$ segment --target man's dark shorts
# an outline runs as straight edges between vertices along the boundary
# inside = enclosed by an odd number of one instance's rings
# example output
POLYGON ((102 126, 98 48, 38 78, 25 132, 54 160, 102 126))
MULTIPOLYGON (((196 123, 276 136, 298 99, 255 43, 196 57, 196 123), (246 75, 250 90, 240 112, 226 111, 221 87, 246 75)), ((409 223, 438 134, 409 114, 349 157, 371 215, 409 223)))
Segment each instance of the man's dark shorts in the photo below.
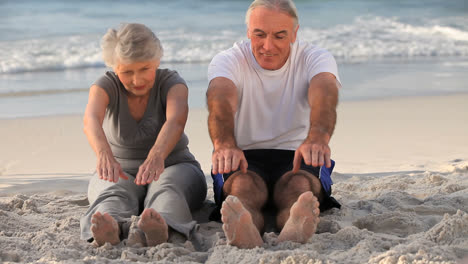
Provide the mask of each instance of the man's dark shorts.
MULTIPOLYGON (((276 183, 282 175, 293 169, 294 151, 290 150, 262 149, 257 149, 253 150, 244 150, 244 154, 248 163, 248 170, 255 172, 264 180, 268 189, 269 197, 269 204, 271 205, 273 191, 276 183)), ((300 169, 311 173, 321 180, 325 195, 324 199, 320 204, 320 211, 322 212, 334 207, 339 208, 342 206, 331 196, 331 173, 333 166, 330 168, 322 167, 315 167, 305 164, 303 160, 301 163, 300 169)), ((222 188, 224 182, 236 171, 225 174, 212 175, 215 200, 217 207, 210 217, 210 220, 219 220, 220 216, 219 210, 225 198, 222 188)))

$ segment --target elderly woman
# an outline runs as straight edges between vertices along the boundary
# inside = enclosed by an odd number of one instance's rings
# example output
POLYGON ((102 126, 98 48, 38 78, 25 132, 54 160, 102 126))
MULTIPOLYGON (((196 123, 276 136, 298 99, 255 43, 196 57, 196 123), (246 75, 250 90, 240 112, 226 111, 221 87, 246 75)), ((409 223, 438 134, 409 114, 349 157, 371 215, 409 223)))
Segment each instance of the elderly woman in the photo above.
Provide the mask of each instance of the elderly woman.
POLYGON ((200 166, 188 149, 188 140, 183 131, 188 113, 187 97, 188 90, 184 80, 174 71, 166 69, 158 69, 163 52, 159 40, 149 28, 140 24, 124 24, 118 30, 110 29, 102 39, 103 57, 106 65, 114 69, 97 80, 90 88, 89 98, 84 117, 84 130, 89 142, 97 157, 97 171, 91 179, 88 188, 88 198, 91 206, 81 220, 81 237, 100 246, 107 242, 114 245, 128 237, 128 244, 137 242, 149 246, 153 246, 167 241, 169 227, 189 238, 197 224, 192 218, 191 211, 200 207, 206 196, 206 181, 200 166))

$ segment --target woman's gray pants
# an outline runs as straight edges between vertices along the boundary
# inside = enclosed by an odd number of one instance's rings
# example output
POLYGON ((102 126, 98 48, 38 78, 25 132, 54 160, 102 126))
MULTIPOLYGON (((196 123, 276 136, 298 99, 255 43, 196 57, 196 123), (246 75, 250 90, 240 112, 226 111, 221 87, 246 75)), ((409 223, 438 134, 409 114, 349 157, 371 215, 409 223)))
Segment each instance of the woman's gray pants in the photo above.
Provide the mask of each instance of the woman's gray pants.
POLYGON ((189 238, 197 224, 192 218, 191 211, 195 210, 201 207, 206 197, 207 189, 206 180, 204 175, 200 168, 190 163, 180 163, 165 168, 165 169, 158 180, 148 185, 140 186, 134 183, 135 176, 125 173, 130 178, 127 180, 121 179, 116 183, 100 180, 96 172, 92 177, 89 183, 88 190, 88 199, 90 203, 90 207, 80 221, 81 231, 81 239, 91 241, 93 237, 90 230, 92 215, 97 212, 110 214, 119 224, 121 233, 119 238, 123 239, 127 237, 131 216, 135 215, 138 216, 146 208, 153 208, 164 218, 168 226, 189 238))

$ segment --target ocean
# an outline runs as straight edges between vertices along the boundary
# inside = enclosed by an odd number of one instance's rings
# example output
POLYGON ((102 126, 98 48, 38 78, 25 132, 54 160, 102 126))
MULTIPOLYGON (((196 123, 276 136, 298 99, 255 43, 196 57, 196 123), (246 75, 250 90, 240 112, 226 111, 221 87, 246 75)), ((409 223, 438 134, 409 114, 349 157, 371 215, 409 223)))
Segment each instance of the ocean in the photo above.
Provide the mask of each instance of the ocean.
MULTIPOLYGON (((92 1, 22 0, 14 1, 0 0, 0 118, 11 118, 83 113, 86 105, 88 87, 107 70, 101 58, 100 39, 108 28, 116 27, 123 22, 134 22, 147 24, 161 40, 165 52, 160 67, 176 69, 189 84, 189 104, 191 108, 205 107, 205 93, 207 86, 206 70, 211 58, 219 52, 232 46, 234 42, 246 39, 245 12, 251 1, 239 0, 224 1, 206 0, 142 1, 96 0, 92 1)), ((298 38, 328 49, 336 58, 343 87, 340 92, 340 101, 411 96, 437 95, 468 92, 468 0, 355 0, 339 1, 299 0, 295 2, 298 9, 300 26, 298 38)))

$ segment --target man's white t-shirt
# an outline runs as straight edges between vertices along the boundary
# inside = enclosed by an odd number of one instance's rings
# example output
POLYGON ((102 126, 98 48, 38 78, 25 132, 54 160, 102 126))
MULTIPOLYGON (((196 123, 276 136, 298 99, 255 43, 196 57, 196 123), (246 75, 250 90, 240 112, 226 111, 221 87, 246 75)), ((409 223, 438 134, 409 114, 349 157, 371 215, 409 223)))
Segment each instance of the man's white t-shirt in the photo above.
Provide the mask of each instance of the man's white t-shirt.
POLYGON ((275 70, 264 70, 257 62, 251 50, 250 41, 236 42, 232 48, 215 55, 208 68, 208 82, 217 77, 225 77, 234 82, 238 92, 238 104, 235 116, 235 127, 234 135, 239 148, 243 150, 250 149, 275 149, 296 150, 307 136, 310 123, 310 107, 308 103, 308 90, 310 80, 320 72, 331 72, 339 80, 336 62, 332 55, 326 50, 304 42, 298 41, 291 45, 291 51, 288 59, 281 69, 275 70))

